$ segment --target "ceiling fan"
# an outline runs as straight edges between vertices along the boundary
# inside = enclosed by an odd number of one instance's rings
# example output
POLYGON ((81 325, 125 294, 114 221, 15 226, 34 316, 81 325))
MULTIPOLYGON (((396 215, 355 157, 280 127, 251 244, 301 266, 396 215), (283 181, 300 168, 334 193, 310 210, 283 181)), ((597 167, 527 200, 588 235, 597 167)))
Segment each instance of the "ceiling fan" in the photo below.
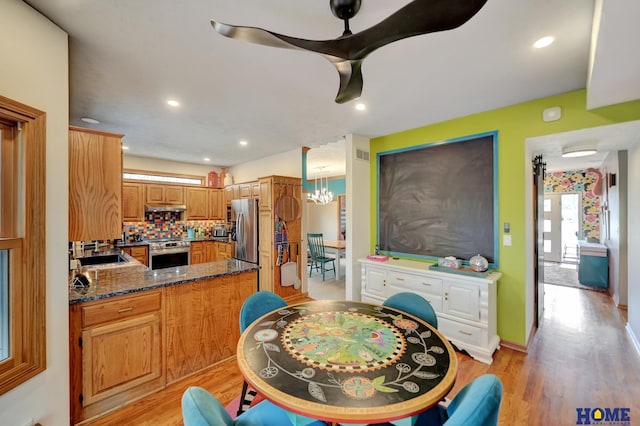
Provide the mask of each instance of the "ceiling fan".
POLYGON ((448 30, 461 26, 477 13, 488 0, 416 0, 412 1, 379 23, 354 35, 349 28, 349 20, 357 14, 361 5, 361 0, 329 0, 331 11, 338 18, 344 21, 344 31, 341 37, 330 40, 308 40, 275 33, 261 28, 230 25, 212 20, 211 24, 219 34, 231 38, 268 46, 291 49, 312 51, 318 53, 335 65, 340 77, 340 85, 335 102, 344 103, 357 98, 361 95, 363 83, 361 68, 363 60, 373 51, 392 42, 417 35, 448 30))

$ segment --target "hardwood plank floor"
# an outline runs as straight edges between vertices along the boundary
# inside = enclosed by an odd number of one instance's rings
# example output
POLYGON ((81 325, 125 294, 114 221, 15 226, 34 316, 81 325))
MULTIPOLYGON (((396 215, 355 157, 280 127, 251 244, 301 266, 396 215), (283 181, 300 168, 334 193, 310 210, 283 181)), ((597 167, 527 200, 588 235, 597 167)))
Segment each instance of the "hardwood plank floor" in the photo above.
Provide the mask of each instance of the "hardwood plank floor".
MULTIPOLYGON (((631 407, 631 424, 640 423, 640 358, 625 330, 627 318, 626 311, 617 309, 606 294, 565 287, 545 285, 545 314, 540 328, 532 340, 527 354, 504 347, 495 353, 493 365, 482 364, 462 353, 458 353, 459 369, 456 384, 449 397, 454 396, 462 387, 481 374, 492 373, 500 377, 504 386, 499 425, 576 425, 578 407, 600 408, 631 407)), ((197 385, 209 389, 225 406, 240 393, 242 378, 234 358, 172 385, 161 391, 113 412, 87 424, 94 425, 182 425, 180 406, 181 395, 188 386, 197 385)))

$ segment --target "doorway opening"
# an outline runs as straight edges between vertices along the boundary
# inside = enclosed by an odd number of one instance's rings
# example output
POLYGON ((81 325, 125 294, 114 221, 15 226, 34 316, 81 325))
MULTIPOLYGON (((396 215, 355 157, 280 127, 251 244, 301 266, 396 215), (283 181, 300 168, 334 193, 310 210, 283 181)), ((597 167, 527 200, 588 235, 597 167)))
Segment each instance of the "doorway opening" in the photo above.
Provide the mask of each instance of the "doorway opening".
POLYGON ((544 240, 543 244, 544 258, 544 282, 548 284, 563 285, 573 287, 579 287, 577 266, 578 262, 578 239, 582 232, 581 226, 582 220, 582 211, 581 194, 577 192, 570 192, 566 193, 545 193, 544 198, 544 240))

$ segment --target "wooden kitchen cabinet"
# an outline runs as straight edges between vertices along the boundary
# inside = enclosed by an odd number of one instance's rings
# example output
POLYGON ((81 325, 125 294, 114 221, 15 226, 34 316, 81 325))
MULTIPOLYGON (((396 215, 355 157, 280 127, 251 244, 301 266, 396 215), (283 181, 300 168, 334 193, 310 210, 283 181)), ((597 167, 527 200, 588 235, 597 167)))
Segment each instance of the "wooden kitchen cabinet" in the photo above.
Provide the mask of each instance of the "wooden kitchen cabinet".
POLYGON ((256 272, 248 272, 239 274, 168 287, 166 289, 167 367, 167 384, 171 383, 205 368, 215 363, 235 355, 240 334, 238 318, 243 301, 256 291, 256 272))
POLYGON ((208 201, 209 209, 209 214, 208 212, 209 219, 218 220, 226 220, 226 206, 224 200, 224 191, 221 189, 209 189, 208 201))
POLYGON ((192 241, 190 245, 190 264, 196 264, 205 263, 205 241, 192 241))
POLYGON ((69 192, 68 237, 69 241, 79 241, 104 240, 120 238, 122 234, 122 155, 121 140, 123 135, 69 126, 69 192))
POLYGON ((286 227, 287 231, 286 238, 290 250, 283 246, 283 250, 291 253, 292 260, 297 262, 296 276, 300 278, 304 268, 302 259, 306 259, 306 256, 301 256, 302 239, 301 232, 301 213, 302 209, 301 200, 301 178, 278 176, 270 176, 259 179, 260 188, 259 209, 259 245, 260 251, 259 256, 261 268, 260 273, 260 290, 271 291, 286 299, 296 297, 301 294, 300 286, 297 290, 294 286, 281 286, 281 278, 280 267, 277 263, 280 248, 278 244, 279 239, 285 237, 281 234, 276 239, 276 223, 280 218, 276 208, 281 198, 286 196, 286 204, 287 208, 297 209, 297 215, 290 220, 286 221, 286 227))
POLYGON ((122 185, 122 211, 123 221, 128 222, 137 222, 144 221, 144 184, 141 183, 125 182, 122 185))
POLYGON ((251 185, 251 197, 257 199, 260 197, 260 182, 252 182, 251 185))
POLYGON ((229 185, 224 187, 224 198, 225 204, 230 204, 232 199, 238 199, 237 194, 234 198, 234 192, 237 192, 236 187, 233 185, 229 185))
POLYGON ((149 205, 181 205, 185 204, 185 187, 177 185, 155 184, 145 184, 145 203, 149 205))
POLYGON ((213 262, 218 260, 217 247, 217 242, 211 241, 206 241, 204 245, 205 253, 205 262, 213 262))
POLYGON ((221 260, 227 260, 233 258, 232 248, 233 250, 233 244, 231 243, 219 242, 215 242, 216 248, 216 260, 220 261, 221 260))
POLYGON ((240 198, 251 198, 252 196, 252 184, 250 183, 244 183, 239 185, 239 194, 240 198))
POLYGON ((146 266, 149 266, 148 245, 143 245, 140 246, 123 247, 122 250, 134 258, 138 261, 146 266))
POLYGON ((163 290, 151 290, 139 293, 71 305, 70 312, 71 415, 73 424, 90 418, 165 386, 165 376, 163 326, 163 290))
POLYGON ((209 188, 203 187, 186 187, 186 220, 205 220, 209 218, 209 188))

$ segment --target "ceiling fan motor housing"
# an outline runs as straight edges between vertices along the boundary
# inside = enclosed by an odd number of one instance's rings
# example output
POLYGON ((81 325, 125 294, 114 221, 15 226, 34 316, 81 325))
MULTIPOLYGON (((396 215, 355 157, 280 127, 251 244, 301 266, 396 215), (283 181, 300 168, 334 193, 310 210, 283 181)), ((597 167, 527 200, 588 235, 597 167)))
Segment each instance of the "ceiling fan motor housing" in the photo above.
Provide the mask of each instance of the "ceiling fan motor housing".
POLYGON ((346 20, 350 19, 355 16, 358 12, 360 8, 361 4, 361 0, 330 0, 330 7, 334 16, 342 20, 346 20))

